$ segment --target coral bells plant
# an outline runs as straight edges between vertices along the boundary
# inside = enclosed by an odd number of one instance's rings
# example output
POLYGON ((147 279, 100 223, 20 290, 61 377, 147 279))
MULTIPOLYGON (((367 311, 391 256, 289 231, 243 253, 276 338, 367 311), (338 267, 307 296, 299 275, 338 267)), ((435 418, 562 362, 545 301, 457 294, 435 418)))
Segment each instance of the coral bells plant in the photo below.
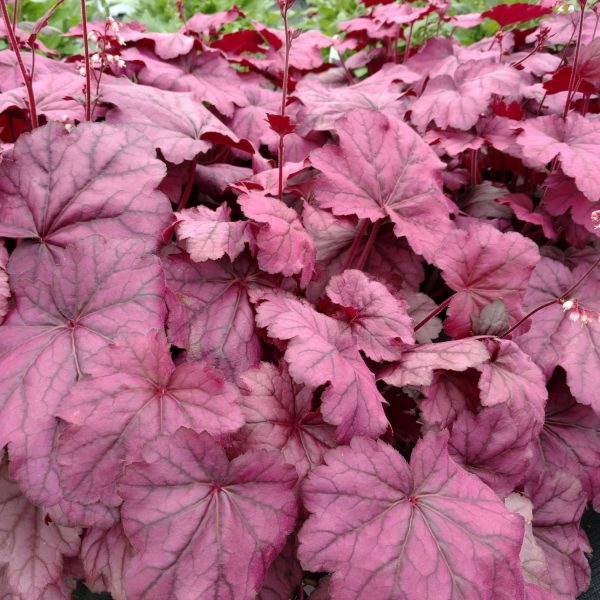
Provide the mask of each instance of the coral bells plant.
POLYGON ((241 9, 189 18, 177 33, 149 32, 141 23, 86 22, 65 34, 82 40, 83 55, 57 59, 36 38, 52 9, 28 36, 1 0, 0 34, 8 45, 0 56, 0 598, 14 600, 67 600, 78 581, 117 600, 302 600, 573 600, 590 585, 589 544, 579 524, 586 507, 600 510, 600 56, 597 5, 502 4, 481 14, 455 15, 446 2, 403 4, 366 1, 364 15, 342 23, 337 37, 289 27, 289 2, 279 2, 283 31, 241 19, 241 9), (495 34, 465 47, 448 34, 483 23, 495 34))

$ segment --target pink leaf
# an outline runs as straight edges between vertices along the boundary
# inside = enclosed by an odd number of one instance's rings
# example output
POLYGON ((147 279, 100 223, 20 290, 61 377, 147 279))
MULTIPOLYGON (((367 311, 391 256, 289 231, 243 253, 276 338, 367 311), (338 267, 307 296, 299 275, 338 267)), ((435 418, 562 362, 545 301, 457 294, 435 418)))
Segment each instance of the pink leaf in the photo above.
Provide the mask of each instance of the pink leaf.
POLYGON ((86 572, 88 585, 98 580, 102 583, 103 588, 110 592, 113 600, 125 600, 125 572, 132 554, 131 547, 123 531, 121 524, 118 524, 109 529, 90 528, 86 530, 81 547, 81 559, 86 572))
MULTIPOLYGON (((5 577, 9 585, 19 594, 19 598, 35 600, 45 599, 44 590, 50 585, 58 581, 62 574, 63 556, 77 556, 80 545, 79 532, 76 528, 64 527, 45 520, 46 515, 44 510, 33 505, 21 492, 18 486, 8 475, 7 466, 3 463, 0 467, 0 569, 6 563, 5 577)), ((5 590, 0 587, 0 594, 5 590)))
MULTIPOLYGON (((600 405, 595 391, 600 371, 600 322, 592 316, 600 313, 600 281, 589 276, 576 291, 576 303, 571 310, 564 310, 559 303, 545 308, 534 315, 529 332, 516 338, 517 343, 542 369, 548 378, 556 365, 562 366, 567 373, 567 382, 577 402, 591 406, 596 412, 600 412, 600 405), (592 315, 589 322, 582 321, 582 316, 592 315)), ((579 277, 575 275, 581 272, 583 265, 573 275, 566 266, 547 258, 543 258, 533 273, 525 303, 533 308, 545 302, 559 299, 579 277)))
POLYGON ((315 197, 322 208, 331 208, 336 215, 354 215, 374 221, 388 217, 394 222, 394 232, 397 237, 405 236, 415 252, 431 259, 443 236, 450 228, 447 205, 439 183, 442 164, 432 151, 409 126, 379 112, 356 109, 335 123, 340 142, 338 146, 330 145, 311 153, 310 162, 322 172, 315 185, 315 197))
POLYGON ((297 547, 297 541, 295 535, 291 535, 279 556, 271 564, 256 600, 289 600, 290 597, 294 597, 295 589, 302 584, 303 572, 300 563, 296 557, 297 547))
POLYGON ((214 36, 227 24, 245 16, 243 12, 235 5, 226 11, 209 14, 198 13, 188 20, 185 25, 188 30, 205 36, 214 36))
POLYGON ((559 470, 535 482, 529 482, 525 487, 525 493, 532 501, 534 507, 533 518, 533 532, 537 542, 544 552, 548 563, 551 588, 560 598, 573 598, 588 588, 590 577, 590 565, 583 552, 590 550, 586 536, 579 530, 579 522, 586 505, 586 495, 577 479, 568 472, 559 470))
POLYGON ((3 321, 4 317, 8 311, 10 298, 11 298, 11 293, 9 285, 8 273, 6 271, 9 256, 3 241, 0 241, 0 323, 3 321))
POLYGON ((137 552, 128 568, 127 597, 137 598, 227 596, 247 600, 254 599, 269 565, 284 545, 286 537, 294 527, 297 513, 296 486, 297 475, 293 467, 283 464, 276 454, 263 451, 243 455, 229 462, 222 447, 207 434, 200 435, 181 428, 174 436, 164 437, 148 445, 144 451, 144 462, 127 467, 119 490, 125 500, 122 509, 123 526, 137 552))
POLYGON ((502 233, 489 225, 482 223, 473 225, 467 231, 457 230, 451 233, 436 257, 436 263, 442 270, 442 275, 448 286, 456 292, 450 303, 444 326, 446 331, 454 337, 461 337, 469 334, 471 327, 471 317, 478 315, 485 305, 499 298, 503 300, 514 319, 520 315, 521 304, 531 272, 539 259, 539 252, 536 245, 530 240, 515 232, 502 233))
POLYGON ((230 219, 231 211, 225 202, 214 211, 204 206, 199 206, 176 213, 177 221, 176 231, 178 239, 184 241, 186 250, 194 262, 202 262, 221 258, 226 254, 233 261, 243 250, 246 243, 249 239, 246 230, 246 223, 242 221, 232 222, 230 219))
POLYGON ((80 381, 63 401, 58 413, 60 417, 69 423, 61 435, 57 456, 61 479, 66 495, 85 503, 100 501, 117 507, 121 501, 116 492, 116 481, 125 465, 140 459, 143 445, 163 434, 174 434, 178 428, 184 426, 198 432, 205 431, 215 436, 229 434, 242 427, 243 419, 238 403, 239 394, 233 386, 223 381, 219 374, 202 363, 184 363, 174 367, 164 334, 155 332, 147 335, 131 334, 124 340, 103 349, 89 360, 87 371, 90 376, 80 381))
POLYGON ((176 164, 192 159, 199 154, 207 152, 214 144, 222 144, 236 148, 252 154, 255 150, 247 140, 241 140, 207 109, 201 104, 193 100, 190 95, 165 91, 151 87, 132 84, 128 85, 102 86, 102 96, 105 101, 114 104, 117 108, 110 111, 107 118, 110 123, 121 125, 128 125, 141 132, 152 141, 155 147, 160 149, 163 155, 167 160, 176 164))
POLYGON ((25 267, 20 263, 30 261, 42 270, 45 263, 62 257, 64 247, 97 232, 111 239, 134 235, 147 238, 150 243, 156 243, 161 232, 169 224, 170 207, 166 198, 155 190, 165 173, 165 167, 155 156, 155 151, 144 135, 130 128, 117 128, 98 123, 80 125, 68 136, 61 125, 51 123, 17 139, 14 150, 14 161, 3 161, 0 166, 0 235, 17 238, 35 240, 35 245, 21 245, 10 259, 12 264, 19 257, 19 265, 10 267, 21 272, 25 267))
POLYGON ((489 359, 489 355, 484 345, 479 340, 461 340, 417 345, 413 347, 404 347, 400 360, 381 369, 378 374, 379 378, 396 387, 402 387, 408 385, 430 385, 433 379, 434 371, 441 369, 456 371, 463 371, 472 367, 477 367, 489 359))
MULTIPOLYGON (((504 501, 507 508, 512 512, 521 515, 525 522, 525 533, 520 554, 520 559, 524 578, 526 582, 530 582, 525 589, 529 591, 528 585, 534 584, 539 588, 549 593, 548 598, 554 600, 555 596, 551 595, 548 590, 550 584, 550 580, 547 560, 543 550, 538 544, 533 533, 533 505, 529 499, 517 493, 513 493, 506 497, 504 501)), ((526 599, 530 600, 530 594, 526 593, 526 599)), ((542 600, 547 597, 542 596, 542 600)))
POLYGON ((280 273, 287 277, 301 272, 301 284, 304 288, 310 280, 313 272, 316 254, 312 238, 305 229, 297 213, 279 200, 268 196, 258 191, 250 191, 238 197, 237 201, 245 215, 257 223, 261 224, 256 234, 256 244, 258 248, 257 259, 260 269, 273 274, 280 273))
POLYGON ((534 473, 548 476, 558 469, 562 469, 577 476, 591 501, 600 494, 600 472, 598 468, 600 461, 600 417, 589 407, 576 403, 566 384, 564 371, 558 370, 549 383, 549 397, 544 425, 538 441, 534 445, 535 459, 532 464, 534 473))
POLYGON ((354 435, 365 435, 375 437, 380 436, 388 425, 381 403, 385 401, 377 389, 374 377, 360 356, 355 342, 339 321, 317 312, 307 303, 282 293, 269 295, 258 307, 256 320, 259 327, 266 327, 270 336, 278 339, 289 340, 285 354, 291 376, 298 382, 316 387, 328 383, 332 385, 323 393, 321 410, 325 421, 337 426, 336 441, 349 439, 354 435))
POLYGON ((518 557, 523 535, 523 525, 520 518, 508 512, 494 493, 477 478, 456 465, 448 455, 445 436, 429 435, 413 449, 410 467, 394 449, 380 441, 354 438, 349 446, 328 451, 326 465, 315 469, 303 483, 304 506, 312 513, 300 532, 299 557, 306 570, 332 570, 331 595, 340 600, 361 599, 375 591, 378 599, 390 600, 402 597, 420 600, 435 598, 478 600, 523 597, 523 584, 518 557), (455 551, 459 547, 469 549, 464 553, 455 551))
POLYGON ((241 404, 246 425, 235 435, 236 445, 244 451, 259 449, 277 450, 288 464, 294 465, 302 478, 312 467, 322 463, 322 457, 325 450, 335 446, 333 427, 324 423, 320 414, 312 409, 313 389, 307 386, 302 387, 293 383, 283 363, 279 368, 264 362, 258 366, 247 371, 239 377, 242 394, 241 404))
MULTIPOLYGON (((33 89, 37 114, 46 116, 47 120, 60 121, 66 116, 73 120, 83 121, 85 117, 84 107, 77 99, 82 93, 82 79, 76 72, 55 74, 37 77, 37 70, 33 85, 33 89)), ((28 112, 28 95, 25 87, 19 87, 0 94, 0 114, 13 106, 28 112)))
POLYGON ((563 172, 574 179, 579 190, 585 194, 590 201, 600 201, 600 121, 586 118, 576 113, 571 113, 564 121, 556 115, 543 116, 528 120, 522 126, 523 131, 517 140, 525 157, 536 164, 539 168, 543 168, 555 158, 559 158, 563 172))
POLYGON ((158 59, 154 53, 147 49, 127 48, 120 53, 126 61, 141 61, 144 65, 138 73, 139 82, 145 86, 144 90, 155 88, 177 92, 191 92, 198 103, 209 102, 224 116, 232 117, 235 105, 243 106, 245 100, 240 77, 219 52, 208 50, 198 53, 194 50, 187 54, 168 61, 158 59))
POLYGON ((529 443, 531 439, 528 420, 512 413, 504 405, 483 409, 476 415, 467 410, 459 414, 453 425, 449 445, 450 455, 467 470, 476 475, 496 492, 500 497, 504 497, 513 491, 525 478, 534 452, 529 443))
POLYGON ((246 83, 242 88, 245 98, 244 103, 237 107, 231 120, 228 121, 229 127, 238 135, 249 140, 258 148, 262 145, 274 142, 278 142, 278 138, 270 128, 266 120, 268 112, 274 112, 280 109, 281 95, 275 91, 246 83))
POLYGON ((158 259, 144 254, 144 244, 134 241, 107 242, 97 237, 92 237, 64 250, 63 265, 44 268, 34 286, 27 278, 18 278, 15 291, 20 300, 3 324, 0 345, 1 394, 0 399, 0 437, 3 444, 10 439, 11 472, 29 496, 50 511, 54 507, 53 519, 67 519, 62 513, 80 514, 79 518, 99 519, 105 524, 114 518, 100 508, 75 506, 64 499, 53 457, 53 446, 58 432, 54 416, 60 402, 86 370, 91 356, 117 337, 162 328, 165 316, 163 278, 158 259))
POLYGON ((521 76, 518 71, 507 65, 498 64, 494 61, 466 61, 460 65, 452 76, 443 74, 431 79, 421 96, 410 106, 412 122, 422 131, 432 119, 442 130, 451 127, 463 130, 471 129, 478 121, 482 113, 486 112, 493 95, 519 95, 521 84, 521 76))
POLYGON ((500 404, 506 404, 512 413, 517 413, 530 419, 530 436, 534 437, 538 432, 543 422, 544 416, 544 409, 548 395, 545 377, 543 373, 530 357, 521 350, 517 344, 509 340, 500 339, 498 340, 489 340, 486 345, 490 354, 490 361, 477 367, 481 372, 479 383, 479 388, 481 392, 481 403, 485 406, 494 406, 500 404))
POLYGON ((167 299, 169 309, 168 328, 170 342, 181 348, 186 348, 194 359, 204 360, 221 370, 230 378, 259 363, 262 356, 260 341, 255 330, 254 313, 248 294, 252 289, 269 289, 274 284, 258 273, 254 265, 244 257, 240 257, 233 265, 227 260, 195 264, 181 256, 172 256, 164 261, 164 265, 169 293, 167 299))
POLYGON ((407 312, 407 304, 395 298, 383 284, 369 279, 361 270, 347 270, 331 279, 326 292, 332 302, 342 307, 341 316, 346 318, 350 330, 357 339, 358 347, 368 356, 375 361, 394 360, 400 356, 399 341, 410 344, 414 343, 413 324, 407 312))
POLYGON ((435 374, 431 385, 423 390, 425 398, 421 402, 419 406, 424 422, 429 425, 436 425, 442 428, 448 428, 462 412, 469 411, 476 412, 480 406, 479 397, 480 393, 478 387, 479 373, 473 368, 463 372, 440 371, 435 374))
POLYGON ((299 112, 297 130, 301 135, 305 135, 312 130, 323 131, 337 129, 335 122, 351 111, 361 109, 382 110, 387 114, 401 118, 405 109, 399 99, 400 93, 390 88, 393 86, 386 86, 382 90, 380 84, 374 88, 368 86, 368 79, 351 86, 338 87, 330 89, 321 84, 318 80, 306 79, 299 83, 295 93, 304 106, 299 112))

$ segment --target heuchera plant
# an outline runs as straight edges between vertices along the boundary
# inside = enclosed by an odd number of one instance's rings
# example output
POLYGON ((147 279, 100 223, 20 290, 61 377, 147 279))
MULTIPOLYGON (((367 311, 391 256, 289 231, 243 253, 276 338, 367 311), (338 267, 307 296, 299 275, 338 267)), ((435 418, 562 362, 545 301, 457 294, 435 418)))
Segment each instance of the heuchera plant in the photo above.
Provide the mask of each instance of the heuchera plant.
POLYGON ((598 5, 503 4, 481 14, 455 15, 445 0, 405 4, 365 0, 365 15, 341 24, 339 37, 300 31, 288 24, 289 1, 280 0, 282 31, 254 22, 252 29, 232 28, 242 11, 193 16, 175 33, 148 32, 141 23, 85 22, 66 35, 84 39, 84 54, 59 61, 37 39, 54 7, 26 34, 1 0, 0 34, 9 46, 0 53, 0 592, 2 600, 66 600, 78 580, 119 600, 304 600, 573 600, 589 586, 588 542, 579 525, 585 507, 600 508, 600 49, 598 5), (485 18, 496 22, 495 35, 463 47, 447 33, 481 24, 485 18))

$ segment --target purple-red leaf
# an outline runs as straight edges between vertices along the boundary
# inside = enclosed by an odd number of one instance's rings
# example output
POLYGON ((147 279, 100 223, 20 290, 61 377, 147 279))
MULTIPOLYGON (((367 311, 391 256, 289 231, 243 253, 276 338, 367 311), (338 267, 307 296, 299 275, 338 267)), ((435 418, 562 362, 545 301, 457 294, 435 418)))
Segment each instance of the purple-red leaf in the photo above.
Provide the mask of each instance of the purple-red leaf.
POLYGON ((24 261, 36 269, 63 256, 64 247, 95 233, 111 239, 135 235, 156 243, 162 230, 169 224, 170 206, 164 195, 155 190, 165 174, 165 167, 155 156, 154 148, 142 133, 128 127, 117 128, 99 123, 80 125, 68 136, 62 125, 51 123, 17 139, 13 153, 14 159, 0 163, 0 236, 35 240, 33 245, 23 245, 18 248, 19 264, 15 266, 16 256, 11 256, 11 269, 22 272, 25 266, 19 263, 24 261))
POLYGON ((270 566, 259 594, 256 600, 289 600, 290 597, 294 597, 295 589, 302 584, 303 572, 300 563, 296 557, 297 549, 297 541, 295 535, 291 535, 286 543, 283 550, 270 566))
POLYGON ((425 142, 407 125, 378 111, 355 110, 336 122, 336 131, 339 137, 339 146, 330 145, 312 152, 310 159, 312 164, 322 172, 315 183, 315 197, 322 208, 330 208, 336 215, 354 215, 374 221, 387 217, 394 223, 394 231, 397 237, 405 236, 414 250, 428 259, 432 258, 444 233, 450 229, 447 203, 442 193, 440 179, 442 164, 425 142))
POLYGON ((254 600, 269 565, 283 547, 287 536, 294 529, 297 512, 296 488, 297 474, 292 466, 283 464, 277 454, 263 451, 243 455, 229 462, 222 447, 207 434, 199 435, 187 429, 181 429, 173 436, 163 437, 147 446, 144 451, 144 462, 127 467, 119 490, 125 501, 122 508, 123 526, 137 553, 131 561, 127 574, 127 596, 135 599, 216 597, 254 600))
POLYGON ((347 270, 340 275, 333 277, 330 281, 326 292, 331 301, 342 308, 339 315, 334 315, 347 322, 350 330, 357 339, 358 347, 368 356, 375 361, 394 360, 400 357, 399 341, 409 344, 414 343, 413 323, 407 311, 408 304, 395 298, 383 284, 369 279, 361 270, 347 270))
POLYGON ((266 327, 270 336, 278 339, 289 340, 285 354, 290 373, 295 381, 316 387, 327 383, 331 384, 322 397, 321 411, 326 421, 337 426, 336 437, 338 441, 348 440, 354 435, 377 437, 387 428, 387 421, 382 406, 385 401, 377 389, 374 377, 361 358, 355 342, 342 323, 332 318, 317 312, 311 305, 292 296, 281 294, 270 294, 257 308, 257 325, 266 327))
POLYGON ((242 81, 237 73, 218 52, 205 51, 199 54, 194 50, 187 54, 168 61, 161 60, 152 52, 146 49, 128 48, 120 53, 126 61, 140 61, 145 65, 138 73, 139 82, 144 85, 144 89, 156 89, 178 92, 191 92, 198 103, 209 102, 223 115, 229 117, 233 114, 235 105, 243 106, 245 98, 242 88, 242 81))
POLYGON ((299 386, 293 383, 284 365, 277 366, 262 362, 259 367, 248 370, 239 377, 242 394, 241 405, 245 421, 245 425, 235 437, 237 446, 244 451, 259 449, 270 449, 279 451, 286 463, 294 465, 302 478, 311 468, 322 463, 323 451, 335 446, 334 437, 334 428, 324 422, 319 412, 312 410, 313 389, 307 386, 299 386))
POLYGON ((523 520, 507 511, 496 495, 476 477, 469 474, 453 462, 447 451, 447 437, 430 435, 418 443, 412 454, 410 466, 396 450, 380 441, 354 438, 349 446, 329 451, 325 457, 326 464, 314 470, 303 483, 303 497, 306 508, 312 513, 300 532, 299 557, 305 569, 334 571, 331 587, 332 597, 341 600, 361 599, 373 593, 379 600, 444 598, 451 600, 496 600, 523 597, 523 583, 520 572, 519 555, 523 533, 523 520))
POLYGON ((600 498, 600 471, 597 467, 600 463, 600 417, 589 407, 577 403, 568 389, 563 371, 556 371, 549 384, 549 397, 544 425, 538 440, 534 445, 535 458, 532 464, 535 474, 549 475, 559 468, 578 476, 589 498, 597 503, 600 498))
POLYGON ((503 28, 513 24, 520 23, 539 18, 546 15, 552 14, 552 9, 548 7, 521 2, 511 4, 500 4, 482 13, 483 17, 494 20, 503 28))
POLYGON ((120 499, 116 493, 116 482, 124 466, 140 459, 142 446, 162 434, 174 434, 178 428, 184 426, 198 432, 205 431, 216 437, 234 432, 244 423, 238 403, 239 393, 231 384, 226 383, 218 373, 201 363, 184 363, 174 367, 164 333, 153 332, 147 335, 131 334, 125 339, 103 349, 89 360, 87 371, 89 376, 79 382, 62 402, 58 415, 69 423, 61 435, 58 450, 57 461, 60 466, 60 476, 66 495, 85 503, 100 501, 110 505, 120 505, 120 499))
POLYGON ((539 252, 536 245, 530 240, 515 232, 502 233, 488 224, 481 223, 473 225, 467 230, 456 230, 450 233, 436 257, 436 263, 442 270, 442 275, 448 286, 456 292, 450 303, 444 325, 447 332, 454 337, 462 337, 469 334, 471 327, 471 318, 478 315, 485 306, 496 299, 502 299, 513 318, 520 316, 522 298, 525 292, 529 278, 539 258, 539 252))

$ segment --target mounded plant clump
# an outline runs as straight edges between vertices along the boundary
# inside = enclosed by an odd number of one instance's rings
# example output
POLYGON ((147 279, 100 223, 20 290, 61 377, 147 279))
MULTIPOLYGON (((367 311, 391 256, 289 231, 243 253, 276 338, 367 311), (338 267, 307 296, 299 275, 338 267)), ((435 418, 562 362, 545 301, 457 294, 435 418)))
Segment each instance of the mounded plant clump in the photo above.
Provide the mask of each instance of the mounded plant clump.
POLYGON ((482 14, 453 15, 445 0, 411 4, 368 2, 366 14, 340 24, 339 37, 290 26, 288 4, 280 3, 282 30, 248 21, 239 9, 184 18, 179 33, 148 32, 141 23, 86 22, 66 34, 82 41, 82 55, 57 58, 38 38, 54 9, 25 33, 4 0, 0 32, 9 47, 0 52, 0 463, 0 599, 5 600, 67 600, 78 579, 118 600, 289 600, 569 600, 589 586, 588 542, 579 522, 587 505, 600 509, 600 44, 597 6, 501 5, 482 14), (486 22, 496 34, 463 46, 451 35, 486 22))

